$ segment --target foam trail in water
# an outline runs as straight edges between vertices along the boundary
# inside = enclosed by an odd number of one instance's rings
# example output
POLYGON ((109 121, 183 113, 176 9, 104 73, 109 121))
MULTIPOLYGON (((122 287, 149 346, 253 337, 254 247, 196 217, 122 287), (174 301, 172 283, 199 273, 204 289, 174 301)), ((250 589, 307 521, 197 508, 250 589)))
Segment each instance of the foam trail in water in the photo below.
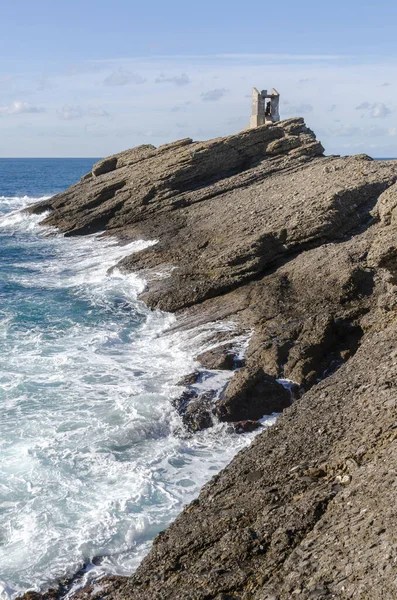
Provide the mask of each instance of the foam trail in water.
MULTIPOLYGON (((135 242, 122 246, 112 239, 92 237, 78 238, 49 237, 37 225, 43 217, 13 211, 0 218, 2 293, 0 290, 0 401, 2 412, 0 451, 0 558, 3 597, 8 598, 27 589, 40 589, 65 576, 72 575, 84 563, 99 562, 85 577, 107 573, 131 574, 146 553, 155 534, 164 528, 199 491, 200 487, 253 437, 231 434, 221 425, 194 436, 186 435, 169 400, 182 390, 174 385, 184 374, 194 369, 192 338, 196 338, 196 348, 205 343, 206 333, 199 329, 189 337, 187 333, 163 333, 176 321, 174 316, 149 309, 137 299, 145 284, 139 277, 108 270, 123 257, 154 242, 135 242)), ((11 199, 7 209, 4 198, 3 211, 17 209, 18 200, 11 199)), ((19 200, 19 206, 28 205, 29 199, 19 200)))

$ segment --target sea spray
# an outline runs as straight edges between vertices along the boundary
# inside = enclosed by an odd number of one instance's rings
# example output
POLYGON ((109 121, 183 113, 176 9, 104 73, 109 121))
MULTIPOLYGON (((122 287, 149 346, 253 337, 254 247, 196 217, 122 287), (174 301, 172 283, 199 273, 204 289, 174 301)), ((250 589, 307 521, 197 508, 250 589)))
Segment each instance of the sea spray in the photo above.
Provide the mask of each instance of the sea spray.
POLYGON ((30 589, 43 589, 61 577, 70 576, 85 563, 88 567, 80 585, 90 577, 106 573, 130 574, 149 550, 152 538, 180 513, 181 507, 197 495, 201 486, 230 461, 233 455, 250 441, 250 436, 237 436, 221 425, 193 436, 186 434, 170 401, 181 391, 174 384, 186 373, 194 369, 193 354, 205 347, 209 326, 189 333, 166 332, 175 321, 175 316, 150 310, 138 299, 145 282, 134 274, 126 275, 112 268, 122 257, 156 242, 134 242, 121 246, 115 239, 92 237, 67 239, 39 226, 40 218, 19 211, 33 199, 3 196, 0 203, 0 267, 1 271, 0 352, 1 356, 0 399, 2 409, 0 451, 0 574, 5 598, 30 589))

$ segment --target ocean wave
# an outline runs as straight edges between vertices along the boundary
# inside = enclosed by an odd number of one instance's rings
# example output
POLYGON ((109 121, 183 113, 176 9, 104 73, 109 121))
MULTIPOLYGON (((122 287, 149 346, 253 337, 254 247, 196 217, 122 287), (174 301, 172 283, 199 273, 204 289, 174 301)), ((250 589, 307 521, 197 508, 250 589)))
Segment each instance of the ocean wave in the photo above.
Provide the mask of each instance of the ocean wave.
MULTIPOLYGON (((147 308, 138 298, 146 283, 141 277, 110 268, 125 256, 157 242, 137 241, 122 245, 114 239, 95 236, 70 238, 47 236, 38 225, 40 218, 16 211, 11 203, 7 214, 0 217, 3 288, 0 318, 0 394, 3 418, 0 452, 0 562, 2 566, 3 598, 10 598, 29 589, 43 589, 59 578, 71 575, 85 563, 88 567, 76 586, 105 573, 131 574, 148 551, 153 537, 177 516, 183 505, 197 495, 202 485, 255 435, 238 436, 219 424, 194 436, 187 435, 170 401, 181 391, 176 381, 195 368, 194 355, 210 346, 211 328, 234 330, 234 323, 206 325, 184 332, 172 328, 176 316, 147 308)), ((212 386, 222 386, 230 374, 208 373, 212 386)))
POLYGON ((26 231, 40 230, 39 224, 44 218, 46 214, 34 215, 30 215, 24 212, 24 209, 38 201, 49 199, 51 196, 32 197, 28 196, 17 197, 19 196, 12 197, 0 196, 0 232, 14 232, 16 228, 22 231, 26 231))
POLYGON ((50 199, 53 196, 49 195, 44 195, 39 197, 23 196, 4 196, 0 195, 0 213, 10 208, 22 209, 36 202, 50 199))

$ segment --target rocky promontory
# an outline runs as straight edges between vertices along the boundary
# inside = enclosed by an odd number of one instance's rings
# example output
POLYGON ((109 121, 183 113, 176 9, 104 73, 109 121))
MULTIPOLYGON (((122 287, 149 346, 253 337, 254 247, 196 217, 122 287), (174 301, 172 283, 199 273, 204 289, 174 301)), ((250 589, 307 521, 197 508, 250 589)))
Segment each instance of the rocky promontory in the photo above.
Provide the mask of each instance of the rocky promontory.
POLYGON ((397 161, 375 161, 365 155, 346 157, 328 156, 302 119, 292 119, 205 142, 186 139, 157 148, 143 145, 100 161, 77 185, 30 208, 33 213, 46 212, 42 223, 56 227, 67 236, 95 233, 117 236, 121 243, 135 239, 157 240, 156 244, 124 259, 118 266, 126 271, 142 272, 148 284, 142 298, 149 306, 178 313, 177 327, 188 329, 202 324, 234 319, 237 333, 251 337, 244 357, 238 361, 232 346, 214 333, 214 350, 198 357, 203 367, 236 371, 220 398, 196 395, 188 389, 196 374, 186 381, 187 391, 175 405, 191 430, 210 426, 215 418, 251 428, 262 415, 285 410, 274 426, 266 430, 221 473, 213 478, 167 530, 156 537, 151 551, 131 578, 110 577, 78 594, 85 598, 113 600, 272 600, 344 598, 386 600, 397 597, 397 515, 394 507, 397 483, 397 161), (279 383, 279 378, 293 381, 292 395, 279 383))

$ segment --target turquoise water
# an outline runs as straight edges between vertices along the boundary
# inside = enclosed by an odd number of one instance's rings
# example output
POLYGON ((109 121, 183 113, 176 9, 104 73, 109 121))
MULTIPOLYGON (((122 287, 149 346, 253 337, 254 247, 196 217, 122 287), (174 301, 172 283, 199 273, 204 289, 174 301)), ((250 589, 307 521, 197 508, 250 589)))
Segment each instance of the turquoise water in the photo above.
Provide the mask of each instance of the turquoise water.
MULTIPOLYGON (((8 598, 28 589, 39 590, 87 565, 83 582, 105 573, 130 574, 148 551, 154 535, 174 519, 184 505, 197 495, 201 486, 253 437, 231 434, 221 425, 193 437, 186 434, 169 400, 181 391, 174 383, 194 368, 193 353, 208 348, 206 329, 183 333, 166 332, 175 319, 172 315, 150 311, 137 298, 145 283, 133 274, 126 276, 115 270, 108 276, 107 271, 121 258, 148 245, 138 241, 125 246, 93 237, 65 238, 39 226, 39 217, 27 215, 19 211, 38 198, 61 191, 91 169, 94 159, 46 159, 4 160, 0 160, 0 579, 1 597, 8 598)), ((224 382, 218 373, 208 373, 207 386, 224 382)))

